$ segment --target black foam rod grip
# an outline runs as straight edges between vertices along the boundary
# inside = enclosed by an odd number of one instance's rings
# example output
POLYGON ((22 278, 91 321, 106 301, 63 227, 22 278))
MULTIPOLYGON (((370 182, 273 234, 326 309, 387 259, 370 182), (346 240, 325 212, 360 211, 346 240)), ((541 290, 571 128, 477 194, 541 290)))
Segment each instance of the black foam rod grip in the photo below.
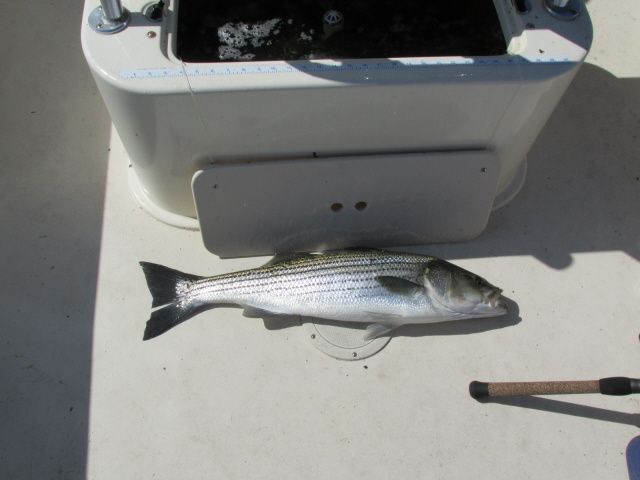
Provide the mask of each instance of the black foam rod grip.
POLYGON ((624 377, 612 377, 608 378, 604 378, 599 380, 600 393, 607 395, 619 396, 640 393, 640 379, 635 379, 624 377))

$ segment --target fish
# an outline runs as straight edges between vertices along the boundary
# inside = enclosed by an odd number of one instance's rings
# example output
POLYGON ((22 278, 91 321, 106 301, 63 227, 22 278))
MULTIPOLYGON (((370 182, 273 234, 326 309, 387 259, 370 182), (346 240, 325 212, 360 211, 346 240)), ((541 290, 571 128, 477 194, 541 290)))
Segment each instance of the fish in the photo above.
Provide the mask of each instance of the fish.
POLYGON ((266 264, 257 268, 207 277, 196 276, 153 263, 140 261, 152 299, 152 308, 163 307, 152 311, 144 332, 143 341, 155 338, 211 306, 238 306, 244 309, 243 316, 251 318, 266 318, 278 315, 298 315, 340 321, 370 323, 366 328, 365 339, 371 340, 391 332, 401 325, 498 316, 507 313, 508 308, 501 296, 502 291, 481 277, 444 260, 424 255, 366 248, 354 248, 342 250, 310 253, 278 253, 266 264))

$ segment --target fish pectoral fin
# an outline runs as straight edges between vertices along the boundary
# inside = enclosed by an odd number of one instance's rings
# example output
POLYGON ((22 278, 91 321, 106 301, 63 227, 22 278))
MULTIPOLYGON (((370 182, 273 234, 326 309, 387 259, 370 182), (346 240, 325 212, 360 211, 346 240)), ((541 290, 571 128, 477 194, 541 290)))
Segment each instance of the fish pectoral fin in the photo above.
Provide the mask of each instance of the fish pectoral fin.
POLYGON ((424 288, 419 284, 402 278, 389 276, 377 276, 376 281, 391 293, 410 298, 414 298, 424 288))
POLYGON ((388 322, 381 322, 379 323, 375 323, 368 325, 366 329, 366 333, 363 338, 365 340, 372 340, 376 338, 386 334, 392 331, 399 325, 394 323, 388 322))
POLYGON ((248 318, 266 318, 275 316, 280 314, 273 312, 267 310, 249 306, 241 306, 244 310, 242 315, 248 318))

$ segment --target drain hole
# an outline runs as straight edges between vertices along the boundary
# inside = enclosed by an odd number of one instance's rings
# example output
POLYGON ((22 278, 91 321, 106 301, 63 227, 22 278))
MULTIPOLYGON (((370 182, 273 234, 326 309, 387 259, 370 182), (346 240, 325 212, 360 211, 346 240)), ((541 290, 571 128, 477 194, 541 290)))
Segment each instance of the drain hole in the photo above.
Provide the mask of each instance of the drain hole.
POLYGON ((519 14, 524 14, 528 13, 531 9, 531 4, 529 0, 515 0, 515 5, 517 10, 519 14))
POLYGON ((330 208, 334 212, 339 212, 343 209, 343 205, 340 203, 333 203, 330 208))
POLYGON ((367 203, 363 201, 362 201, 355 203, 355 209, 359 211, 361 211, 367 208, 367 203))

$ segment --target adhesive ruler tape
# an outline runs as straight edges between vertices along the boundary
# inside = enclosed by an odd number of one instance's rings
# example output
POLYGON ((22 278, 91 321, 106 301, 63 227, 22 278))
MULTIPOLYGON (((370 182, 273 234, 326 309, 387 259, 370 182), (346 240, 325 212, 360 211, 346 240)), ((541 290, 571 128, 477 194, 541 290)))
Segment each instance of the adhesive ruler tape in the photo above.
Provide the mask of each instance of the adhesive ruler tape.
POLYGON ((119 72, 120 77, 127 79, 140 79, 182 77, 233 75, 260 74, 315 73, 342 71, 363 71, 394 70, 433 67, 460 66, 475 67, 496 67, 525 66, 544 63, 571 63, 570 59, 566 57, 541 56, 529 59, 517 56, 510 57, 482 58, 473 59, 460 57, 444 58, 431 58, 415 60, 398 60, 383 62, 361 62, 355 61, 333 64, 302 61, 270 63, 258 63, 244 62, 240 64, 223 63, 214 65, 200 66, 185 66, 162 68, 146 68, 123 70, 119 72))

